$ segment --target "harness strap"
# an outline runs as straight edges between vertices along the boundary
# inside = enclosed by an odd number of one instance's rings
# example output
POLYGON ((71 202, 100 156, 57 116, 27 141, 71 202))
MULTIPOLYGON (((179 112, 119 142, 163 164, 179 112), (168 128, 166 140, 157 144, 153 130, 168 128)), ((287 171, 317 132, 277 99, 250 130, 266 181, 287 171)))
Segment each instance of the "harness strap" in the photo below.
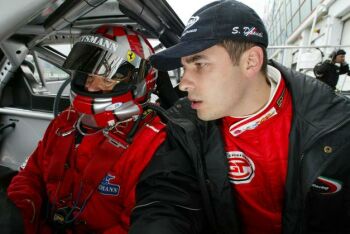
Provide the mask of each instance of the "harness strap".
POLYGON ((64 126, 62 127, 58 127, 56 131, 55 137, 52 137, 48 143, 48 146, 45 152, 46 157, 50 157, 51 154, 60 155, 60 157, 51 157, 50 162, 48 166, 48 175, 47 182, 49 183, 61 180, 65 170, 65 166, 67 162, 68 157, 73 149, 74 151, 74 146, 76 134, 75 127, 75 117, 71 118, 68 116, 75 113, 69 113, 63 112, 61 116, 57 119, 56 126, 64 126))

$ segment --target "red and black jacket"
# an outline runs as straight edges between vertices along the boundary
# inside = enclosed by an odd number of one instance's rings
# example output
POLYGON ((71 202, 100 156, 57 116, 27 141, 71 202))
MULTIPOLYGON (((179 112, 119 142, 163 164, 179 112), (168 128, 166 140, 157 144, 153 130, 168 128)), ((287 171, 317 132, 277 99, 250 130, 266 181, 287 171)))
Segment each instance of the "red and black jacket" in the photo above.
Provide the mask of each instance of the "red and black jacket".
MULTIPOLYGON (((235 234, 240 233, 240 217, 236 210, 234 194, 228 178, 228 165, 223 142, 218 123, 214 121, 206 122, 197 120, 195 112, 191 110, 189 102, 185 99, 176 104, 170 111, 172 118, 168 123, 168 138, 159 150, 140 179, 137 189, 137 203, 132 215, 132 224, 130 234, 216 233, 227 234, 235 234)), ((350 113, 350 100, 338 96, 324 84, 312 78, 286 68, 276 63, 270 63, 282 73, 292 97, 293 112, 291 130, 289 139, 288 168, 282 217, 282 234, 335 233, 350 233, 350 113), (339 190, 326 181, 340 182, 341 186, 339 190)))

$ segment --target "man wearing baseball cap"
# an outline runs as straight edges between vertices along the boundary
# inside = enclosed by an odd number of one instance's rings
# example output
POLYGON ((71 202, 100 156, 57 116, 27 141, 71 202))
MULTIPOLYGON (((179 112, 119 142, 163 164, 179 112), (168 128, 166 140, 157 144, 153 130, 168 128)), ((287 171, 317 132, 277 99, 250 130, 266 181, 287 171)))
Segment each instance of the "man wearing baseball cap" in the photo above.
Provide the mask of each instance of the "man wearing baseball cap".
POLYGON ((268 36, 262 21, 254 11, 242 3, 232 0, 213 2, 198 10, 190 19, 178 44, 151 57, 151 62, 157 69, 166 71, 183 66, 184 72, 179 88, 188 93, 188 97, 179 101, 169 112, 171 119, 168 124, 168 138, 162 146, 162 155, 155 156, 142 176, 137 188, 137 205, 133 211, 131 233, 153 234, 184 233, 228 233, 263 234, 350 233, 350 101, 338 96, 324 84, 314 79, 293 71, 273 61, 267 62, 266 48, 268 44, 268 36))

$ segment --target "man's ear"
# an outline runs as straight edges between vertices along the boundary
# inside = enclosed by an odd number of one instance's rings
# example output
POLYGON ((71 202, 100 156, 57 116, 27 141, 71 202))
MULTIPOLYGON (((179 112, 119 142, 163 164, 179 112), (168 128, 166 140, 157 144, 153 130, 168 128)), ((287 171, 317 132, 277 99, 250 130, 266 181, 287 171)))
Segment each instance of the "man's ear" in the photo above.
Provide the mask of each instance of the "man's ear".
POLYGON ((240 62, 242 63, 244 71, 243 71, 246 75, 250 77, 255 76, 260 72, 264 59, 264 55, 262 49, 258 46, 253 46, 253 47, 245 51, 242 56, 240 62))

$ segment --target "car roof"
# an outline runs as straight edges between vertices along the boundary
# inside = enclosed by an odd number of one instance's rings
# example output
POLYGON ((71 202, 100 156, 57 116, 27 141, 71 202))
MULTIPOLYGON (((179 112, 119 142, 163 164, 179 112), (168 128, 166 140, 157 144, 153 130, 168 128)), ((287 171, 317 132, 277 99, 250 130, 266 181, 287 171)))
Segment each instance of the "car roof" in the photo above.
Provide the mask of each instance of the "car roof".
POLYGON ((0 6, 2 18, 0 25, 0 45, 3 52, 9 60, 13 66, 19 66, 29 50, 37 50, 42 52, 45 45, 66 43, 93 29, 100 25, 107 24, 115 24, 128 26, 140 32, 148 38, 158 39, 164 47, 168 47, 178 42, 180 35, 184 28, 184 25, 177 15, 169 5, 166 0, 67 0, 13 0, 11 1, 1 1, 0 6))

